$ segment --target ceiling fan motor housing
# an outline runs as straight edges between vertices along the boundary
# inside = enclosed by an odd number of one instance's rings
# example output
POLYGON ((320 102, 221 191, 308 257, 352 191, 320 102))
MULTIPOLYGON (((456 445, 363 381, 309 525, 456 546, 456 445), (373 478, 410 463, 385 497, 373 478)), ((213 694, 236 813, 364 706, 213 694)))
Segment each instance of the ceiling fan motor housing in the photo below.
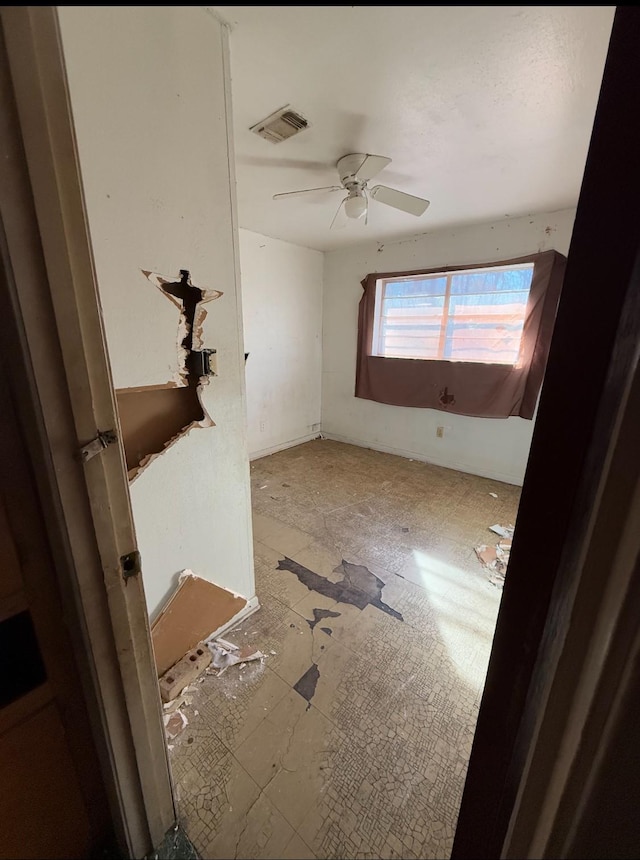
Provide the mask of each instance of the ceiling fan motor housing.
POLYGON ((336 166, 342 183, 347 189, 351 185, 357 184, 360 185, 366 184, 360 182, 357 177, 357 172, 367 157, 364 153, 353 153, 340 158, 336 166))

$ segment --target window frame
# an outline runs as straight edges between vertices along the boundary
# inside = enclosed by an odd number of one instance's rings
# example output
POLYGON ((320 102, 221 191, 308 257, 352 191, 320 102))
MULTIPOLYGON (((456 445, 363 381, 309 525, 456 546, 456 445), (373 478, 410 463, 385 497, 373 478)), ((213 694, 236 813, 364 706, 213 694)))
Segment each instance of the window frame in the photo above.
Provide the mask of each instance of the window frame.
POLYGON ((357 346, 355 368, 355 397, 392 406, 435 409, 473 417, 494 418, 521 417, 529 420, 533 418, 551 342, 556 310, 566 266, 566 256, 552 249, 509 259, 488 261, 483 263, 441 266, 428 269, 424 266, 410 271, 371 272, 361 280, 363 292, 358 308, 357 346), (511 267, 522 263, 533 263, 534 267, 523 333, 522 361, 517 365, 461 361, 390 358, 371 354, 377 280, 501 267, 511 267))
POLYGON ((381 277, 376 280, 375 293, 375 303, 371 349, 371 355, 389 360, 402 359, 421 361, 441 361, 453 363, 461 362, 485 365, 494 364, 506 367, 518 367, 522 359, 524 335, 524 326, 527 316, 528 304, 530 300, 535 266, 533 261, 523 263, 500 265, 491 265, 480 267, 463 267, 437 271, 428 271, 407 275, 381 277), (485 273, 530 270, 531 278, 527 291, 527 299, 522 319, 523 327, 518 348, 518 354, 514 362, 502 361, 488 361, 466 358, 449 358, 444 355, 447 337, 447 327, 450 315, 451 286, 453 278, 476 270, 485 273), (382 323, 386 285, 390 283, 413 282, 420 280, 434 280, 439 278, 446 278, 444 302, 439 335, 438 355, 434 357, 389 355, 382 351, 383 341, 383 327, 382 323))

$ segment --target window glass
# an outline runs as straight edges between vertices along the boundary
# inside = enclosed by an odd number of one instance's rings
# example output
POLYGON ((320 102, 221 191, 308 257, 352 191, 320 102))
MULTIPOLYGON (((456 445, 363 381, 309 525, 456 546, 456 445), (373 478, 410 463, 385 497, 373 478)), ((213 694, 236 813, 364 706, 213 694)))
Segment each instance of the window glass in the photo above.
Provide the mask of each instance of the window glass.
POLYGON ((522 266, 447 273, 409 279, 378 281, 378 312, 374 334, 374 354, 390 357, 510 364, 516 364, 519 357, 526 309, 533 272, 533 263, 522 266))

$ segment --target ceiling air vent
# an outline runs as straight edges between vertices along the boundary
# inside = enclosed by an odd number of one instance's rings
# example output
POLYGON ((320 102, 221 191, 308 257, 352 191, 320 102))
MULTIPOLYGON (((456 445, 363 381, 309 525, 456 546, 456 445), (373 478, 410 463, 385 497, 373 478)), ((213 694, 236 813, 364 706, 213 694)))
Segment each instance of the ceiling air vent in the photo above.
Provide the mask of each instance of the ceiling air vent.
POLYGON ((251 131, 268 140, 274 143, 279 143, 297 134, 305 129, 309 126, 308 122, 301 114, 294 110, 288 105, 286 105, 262 121, 251 127, 251 131))

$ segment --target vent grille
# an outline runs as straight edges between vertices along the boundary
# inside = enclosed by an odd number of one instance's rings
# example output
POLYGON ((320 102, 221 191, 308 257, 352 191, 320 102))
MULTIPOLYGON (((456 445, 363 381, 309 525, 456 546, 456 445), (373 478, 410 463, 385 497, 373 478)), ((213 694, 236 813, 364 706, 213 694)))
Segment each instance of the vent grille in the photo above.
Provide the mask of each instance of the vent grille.
POLYGON ((251 127, 251 131, 268 140, 274 143, 279 143, 301 132, 309 126, 308 121, 297 111, 287 105, 265 119, 251 127))

